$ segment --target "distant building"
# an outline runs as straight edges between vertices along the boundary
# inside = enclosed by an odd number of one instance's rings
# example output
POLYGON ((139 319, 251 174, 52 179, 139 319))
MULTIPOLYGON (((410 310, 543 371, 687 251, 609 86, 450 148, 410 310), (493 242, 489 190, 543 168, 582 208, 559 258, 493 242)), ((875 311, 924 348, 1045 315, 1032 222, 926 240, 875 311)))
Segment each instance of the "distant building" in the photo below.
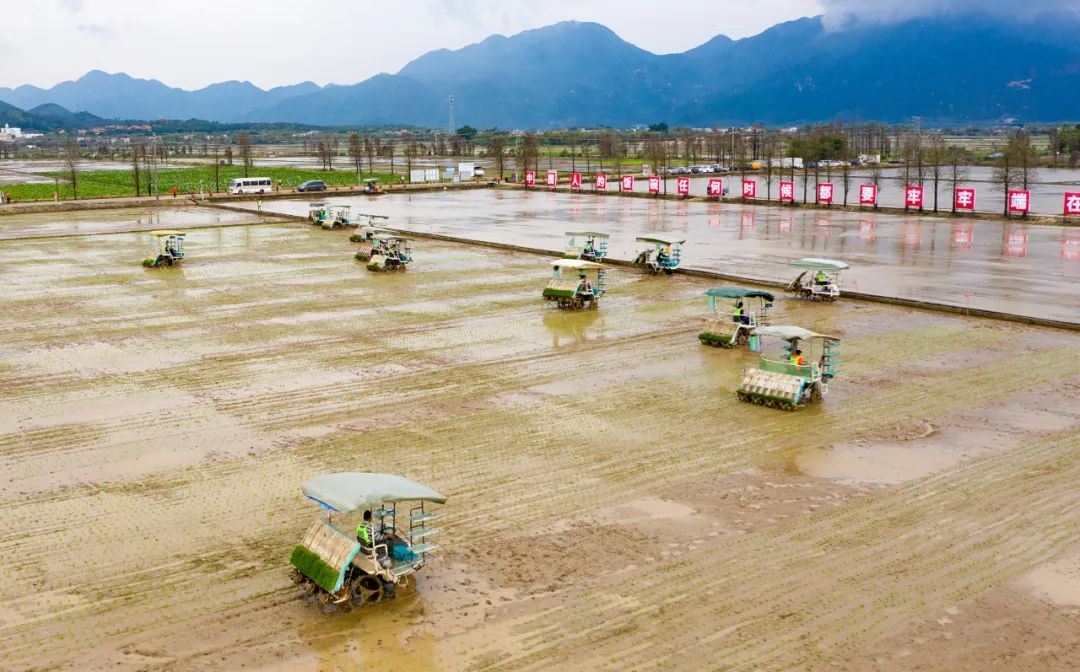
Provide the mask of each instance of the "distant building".
POLYGON ((1 131, 0 129, 0 141, 11 142, 23 138, 22 128, 11 127, 6 123, 1 131))

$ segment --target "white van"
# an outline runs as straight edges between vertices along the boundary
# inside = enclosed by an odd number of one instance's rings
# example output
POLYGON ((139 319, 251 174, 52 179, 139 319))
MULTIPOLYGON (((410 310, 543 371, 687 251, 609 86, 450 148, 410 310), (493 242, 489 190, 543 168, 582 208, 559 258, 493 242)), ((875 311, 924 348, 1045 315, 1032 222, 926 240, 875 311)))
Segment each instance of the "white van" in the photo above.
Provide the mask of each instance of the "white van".
POLYGON ((270 192, 272 189, 272 183, 270 178, 262 177, 254 177, 252 178, 236 178, 231 181, 228 190, 230 194, 261 194, 270 192))

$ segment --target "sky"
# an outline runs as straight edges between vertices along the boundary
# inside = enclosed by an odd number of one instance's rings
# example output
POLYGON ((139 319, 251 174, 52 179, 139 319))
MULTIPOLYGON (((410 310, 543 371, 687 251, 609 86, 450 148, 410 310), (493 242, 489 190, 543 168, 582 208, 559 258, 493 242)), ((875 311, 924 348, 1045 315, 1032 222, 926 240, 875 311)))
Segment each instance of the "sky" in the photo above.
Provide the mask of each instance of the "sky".
MULTIPOLYGON (((463 47, 493 34, 508 35, 566 20, 593 21, 604 24, 631 43, 655 53, 685 52, 721 33, 735 39, 754 35, 779 22, 823 14, 827 25, 838 29, 852 21, 888 21, 967 10, 1016 12, 1016 0, 681 0, 677 3, 648 0, 386 0, 180 0, 176 2, 147 2, 143 0, 10 0, 0 13, 0 87, 27 84, 48 87, 95 69, 160 80, 169 85, 192 90, 219 81, 248 80, 263 88, 301 82, 353 84, 381 72, 396 72, 412 59, 434 49, 463 47)), ((1024 0, 1024 14, 1040 10, 1080 12, 1080 0, 1024 0)))
POLYGON ((677 5, 653 0, 397 0, 291 0, 180 0, 174 3, 125 0, 20 0, 15 10, 3 7, 0 19, 0 86, 31 84, 44 87, 78 77, 92 69, 157 79, 171 86, 190 89, 225 80, 248 80, 263 88, 300 82, 351 84, 381 72, 396 72, 411 60, 433 49, 462 47, 497 33, 506 35, 567 20, 594 21, 608 26, 624 39, 655 53, 683 52, 722 33, 734 38, 756 34, 779 22, 820 13, 819 0, 681 0, 677 5))

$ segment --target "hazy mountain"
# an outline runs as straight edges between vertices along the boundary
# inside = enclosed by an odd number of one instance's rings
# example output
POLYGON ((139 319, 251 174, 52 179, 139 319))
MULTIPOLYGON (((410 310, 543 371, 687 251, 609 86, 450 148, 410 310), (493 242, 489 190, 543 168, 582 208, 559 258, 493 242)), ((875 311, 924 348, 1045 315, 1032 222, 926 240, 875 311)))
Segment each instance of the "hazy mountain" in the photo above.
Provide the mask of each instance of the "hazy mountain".
POLYGON ((457 122, 479 127, 532 128, 601 125, 623 126, 660 121, 693 126, 740 123, 797 123, 838 117, 899 121, 918 114, 928 121, 1065 120, 1080 117, 1080 22, 1059 16, 1011 22, 976 14, 884 24, 855 25, 828 31, 819 17, 783 23, 753 37, 734 41, 722 35, 682 54, 656 55, 630 44, 600 24, 567 22, 506 37, 497 35, 461 49, 432 51, 409 63, 398 74, 382 74, 354 85, 321 87, 308 83, 265 91, 247 82, 223 82, 193 92, 168 87, 160 82, 95 72, 46 90, 28 86, 0 90, 0 99, 26 109, 47 102, 112 118, 199 118, 224 121, 296 122, 328 125, 411 124, 441 127, 447 124, 447 95, 454 94, 457 122))
POLYGON ((227 81, 193 91, 170 87, 156 80, 134 78, 122 73, 112 74, 94 70, 73 81, 63 82, 49 89, 23 85, 13 89, 0 88, 0 99, 23 109, 28 109, 47 103, 57 104, 71 110, 87 111, 101 117, 131 119, 154 119, 160 117, 175 119, 198 118, 216 121, 234 121, 237 116, 255 108, 274 104, 285 99, 319 90, 318 86, 311 82, 265 90, 259 88, 249 82, 227 81))
POLYGON ((5 124, 23 129, 24 131, 45 132, 52 131, 62 128, 72 128, 94 126, 105 123, 102 119, 84 112, 73 113, 58 105, 52 104, 45 104, 28 111, 22 110, 8 103, 0 102, 0 126, 5 124))

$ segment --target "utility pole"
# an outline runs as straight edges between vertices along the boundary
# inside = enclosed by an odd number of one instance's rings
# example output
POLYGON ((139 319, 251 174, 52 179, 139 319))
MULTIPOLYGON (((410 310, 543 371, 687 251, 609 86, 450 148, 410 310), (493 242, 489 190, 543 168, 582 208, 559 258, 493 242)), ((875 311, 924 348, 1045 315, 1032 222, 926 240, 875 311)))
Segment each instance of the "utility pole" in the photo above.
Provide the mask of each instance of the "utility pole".
POLYGON ((448 130, 450 137, 454 136, 456 130, 455 126, 454 107, 455 98, 453 94, 448 95, 449 126, 448 130))

